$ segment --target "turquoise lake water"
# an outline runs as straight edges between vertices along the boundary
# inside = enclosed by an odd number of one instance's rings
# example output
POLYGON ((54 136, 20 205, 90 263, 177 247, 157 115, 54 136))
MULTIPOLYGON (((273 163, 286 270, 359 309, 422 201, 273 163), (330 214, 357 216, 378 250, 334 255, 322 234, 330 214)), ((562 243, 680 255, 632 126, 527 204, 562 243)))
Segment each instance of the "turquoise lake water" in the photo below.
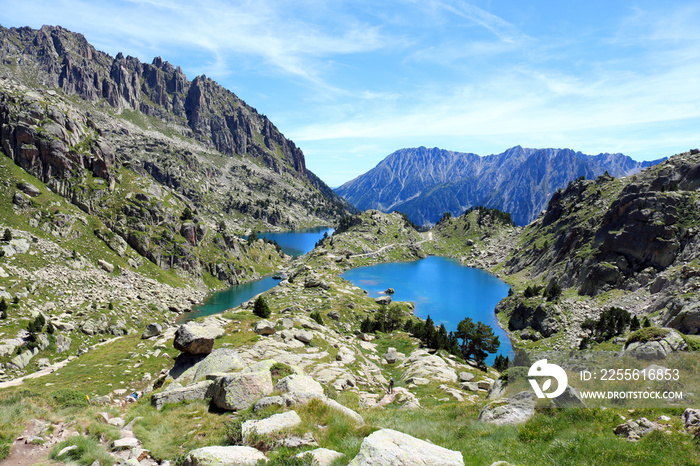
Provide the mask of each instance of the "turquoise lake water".
MULTIPOLYGON (((258 294, 266 291, 275 286, 279 281, 270 277, 266 277, 259 280, 231 287, 225 290, 214 293, 207 298, 203 303, 193 308, 193 312, 182 315, 179 320, 185 321, 216 314, 237 306, 249 300, 258 294)), ((265 232, 257 233, 258 237, 276 241, 285 253, 294 257, 302 255, 312 250, 317 242, 326 234, 331 235, 335 229, 327 227, 314 228, 281 233, 277 232, 265 232)))
MULTIPOLYGON (((481 321, 493 328, 500 341, 499 354, 508 355, 512 348, 506 333, 498 325, 494 310, 497 303, 507 295, 509 286, 496 277, 482 270, 466 267, 451 259, 433 256, 417 261, 381 264, 349 270, 340 276, 365 290, 373 297, 379 297, 389 287, 395 288, 394 300, 415 302, 415 316, 425 319, 429 314, 437 325, 444 323, 448 331, 453 331, 463 318, 469 317, 476 322, 481 321)), ((278 281, 270 277, 229 288, 212 294, 200 305, 178 319, 184 321, 215 314, 234 308, 277 285, 278 281)), ((259 233, 258 236, 277 241, 287 254, 298 256, 310 251, 326 231, 330 235, 333 230, 328 228, 282 233, 259 233)), ((496 355, 491 355, 486 362, 491 363, 496 355)))
MULTIPOLYGON (((444 323, 448 332, 456 330, 457 324, 466 317, 470 317, 474 322, 480 321, 492 327, 501 342, 498 353, 506 356, 513 350, 506 332, 498 324, 494 311, 496 304, 508 294, 509 285, 485 271, 460 265, 456 260, 434 256, 423 259, 410 262, 388 263, 353 269, 344 273, 340 276, 366 291, 373 297, 380 297, 389 286, 395 289, 393 300, 414 302, 416 307, 414 313, 418 317, 425 319, 429 314, 437 326, 444 323)), ((487 363, 493 363, 496 354, 487 357, 487 363)))
POLYGON ((317 227, 308 229, 298 230, 291 232, 265 232, 257 233, 258 237, 276 241, 285 253, 294 257, 297 257, 307 253, 313 249, 317 241, 323 237, 326 232, 329 236, 334 232, 334 228, 324 227, 317 227))

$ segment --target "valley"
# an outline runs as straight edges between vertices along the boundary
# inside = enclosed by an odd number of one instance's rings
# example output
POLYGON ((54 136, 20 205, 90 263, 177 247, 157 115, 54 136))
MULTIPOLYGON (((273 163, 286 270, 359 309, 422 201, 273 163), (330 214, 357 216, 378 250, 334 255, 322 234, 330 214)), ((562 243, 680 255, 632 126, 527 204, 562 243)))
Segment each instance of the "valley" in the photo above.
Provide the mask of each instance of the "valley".
POLYGON ((520 172, 527 208, 510 201, 487 203, 504 185, 466 203, 429 200, 430 217, 375 210, 349 196, 346 202, 307 169, 303 153, 264 116, 205 75, 189 81, 180 69, 156 57, 152 64, 99 52, 81 36, 59 27, 0 29, 0 304, 0 464, 173 465, 236 464, 306 465, 447 464, 699 464, 700 411, 696 409, 700 370, 700 253, 699 224, 700 151, 694 150, 641 165, 619 154, 590 157, 567 150, 513 148, 495 157, 503 163, 489 171, 479 156, 424 148, 395 154, 396 163, 414 153, 435 169, 421 189, 388 193, 400 181, 391 173, 359 184, 358 192, 388 196, 377 209, 394 211, 430 194, 448 189, 487 192, 482 184, 520 172), (685 392, 685 398, 651 406, 581 399, 575 377, 602 355, 647 370, 679 369, 680 380, 662 387, 685 392), (499 286, 492 303, 469 317, 502 329, 515 351, 503 367, 486 366, 469 345, 487 348, 488 333, 460 323, 463 307, 491 293, 486 284, 460 274, 469 266, 499 286), (539 358, 555 359, 569 372, 568 405, 537 398, 527 384, 521 389, 516 380, 539 358), (445 272, 427 269, 423 276, 394 278, 394 292, 372 295, 349 276, 361 267, 446 262, 445 272), (402 287, 450 287, 437 307, 452 307, 449 331, 435 314, 431 325, 417 315, 418 298, 406 299, 402 287), (246 296, 200 315, 195 313, 209 295, 233 286, 251 286, 246 296), (287 250, 260 232, 301 231, 316 226, 318 238, 287 250), (459 167, 474 174, 473 184, 454 187, 444 174, 459 167), (436 224, 424 232, 414 227, 421 220, 436 224), (440 156, 451 164, 434 164, 431 157, 440 156), (524 178, 542 169, 549 176, 524 178))

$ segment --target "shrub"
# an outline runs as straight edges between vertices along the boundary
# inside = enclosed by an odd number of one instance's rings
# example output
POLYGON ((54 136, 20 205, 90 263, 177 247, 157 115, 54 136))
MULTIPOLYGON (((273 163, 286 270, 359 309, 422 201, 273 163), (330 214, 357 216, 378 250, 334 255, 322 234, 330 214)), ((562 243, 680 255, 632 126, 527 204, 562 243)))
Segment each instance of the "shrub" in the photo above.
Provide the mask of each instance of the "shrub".
POLYGON ((315 311, 310 314, 310 318, 317 322, 320 325, 324 325, 324 322, 322 317, 319 311, 315 311))
POLYGON ((654 327, 645 327, 632 333, 628 338, 626 342, 626 346, 634 342, 640 342, 657 341, 663 339, 667 334, 668 336, 668 331, 666 330, 654 327))
POLYGON ((12 240, 12 234, 9 228, 6 228, 4 232, 3 239, 4 242, 8 242, 12 240))
POLYGON ((561 295, 562 291, 561 287, 553 278, 544 290, 543 295, 547 301, 557 301, 561 295))
POLYGON ((51 394, 51 396, 56 404, 61 408, 70 407, 81 407, 86 406, 89 404, 87 396, 83 393, 77 390, 69 388, 63 388, 55 391, 51 394))
POLYGON ((257 316, 261 318, 267 318, 272 314, 267 303, 263 297, 259 296, 256 300, 254 304, 253 313, 257 316))

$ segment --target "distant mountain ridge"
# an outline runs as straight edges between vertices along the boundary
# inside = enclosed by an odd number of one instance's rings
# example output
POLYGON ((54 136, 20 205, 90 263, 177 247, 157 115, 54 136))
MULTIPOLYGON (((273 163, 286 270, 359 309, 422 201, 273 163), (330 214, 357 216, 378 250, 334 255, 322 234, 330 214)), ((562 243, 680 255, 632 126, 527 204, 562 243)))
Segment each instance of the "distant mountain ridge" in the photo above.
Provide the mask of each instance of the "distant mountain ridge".
POLYGON ((498 154, 483 156, 421 146, 417 148, 401 149, 389 155, 373 169, 336 189, 337 193, 361 210, 376 209, 386 212, 398 210, 407 214, 412 221, 418 224, 436 223, 445 211, 457 216, 472 206, 494 207, 510 213, 518 226, 528 224, 544 210, 550 197, 559 189, 564 188, 569 182, 582 176, 589 179, 608 173, 614 177, 628 176, 665 159, 648 162, 638 162, 625 155, 604 153, 592 156, 568 149, 532 149, 516 146, 498 154))

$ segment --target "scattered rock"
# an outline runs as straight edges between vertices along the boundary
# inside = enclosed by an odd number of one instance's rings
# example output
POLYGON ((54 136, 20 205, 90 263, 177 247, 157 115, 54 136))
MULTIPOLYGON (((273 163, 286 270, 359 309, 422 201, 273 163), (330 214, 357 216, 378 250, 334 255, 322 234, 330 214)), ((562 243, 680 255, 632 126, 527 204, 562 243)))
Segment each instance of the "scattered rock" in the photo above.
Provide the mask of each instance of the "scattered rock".
POLYGON ((114 270, 114 265, 108 262, 101 259, 98 260, 98 265, 104 270, 109 273, 112 273, 114 270))
POLYGON ((270 335, 275 333, 275 324, 269 321, 265 320, 261 320, 255 324, 254 329, 254 333, 261 335, 270 335))
POLYGON ((254 432, 259 435, 266 436, 276 433, 285 429, 292 428, 302 423, 301 419, 295 411, 289 411, 287 412, 273 415, 265 419, 259 420, 251 420, 245 421, 242 425, 242 433, 245 440, 254 432))
POLYGON ((141 337, 142 339, 146 339, 154 337, 160 335, 162 332, 162 327, 160 324, 156 323, 152 323, 147 325, 141 337))
POLYGON ((207 380, 195 384, 182 387, 177 385, 172 388, 169 387, 162 392, 153 394, 151 398, 151 403, 156 409, 160 409, 167 404, 180 402, 186 400, 204 400, 213 396, 212 381, 207 380))
POLYGON ((279 380, 274 389, 281 391, 280 392, 289 394, 292 398, 298 402, 302 402, 307 401, 312 398, 319 398, 324 396, 324 390, 321 384, 309 376, 293 374, 279 380))
POLYGON ((78 449, 78 446, 76 445, 70 445, 60 450, 57 456, 57 458, 59 458, 66 454, 70 452, 78 449))
POLYGON ((113 442, 113 450, 121 450, 128 449, 137 448, 141 446, 139 440, 133 437, 128 437, 124 438, 118 439, 113 442))
POLYGON ((459 373, 459 381, 462 382, 470 382, 474 381, 475 377, 474 373, 464 371, 459 373))
POLYGON ((353 466, 464 466, 464 461, 461 452, 453 451, 447 449, 391 429, 382 429, 373 433, 364 439, 357 455, 348 465, 353 466))
POLYGON ((553 399, 554 404, 560 407, 585 407, 585 403, 581 397, 579 391, 568 384, 563 393, 557 397, 553 399))
POLYGON ((239 410, 248 408, 261 398, 270 394, 273 390, 271 375, 269 371, 260 371, 256 372, 241 373, 224 376, 216 379, 213 389, 213 401, 215 405, 222 409, 231 410, 239 410))
POLYGON ((394 288, 391 287, 386 290, 385 289, 385 294, 390 295, 395 293, 395 292, 394 288))
POLYGON ((629 421, 619 425, 614 429, 614 433, 619 436, 624 436, 630 441, 636 441, 655 430, 662 429, 662 426, 654 422, 650 421, 646 418, 643 417, 638 419, 629 421))
POLYGON ((339 321, 341 316, 340 317, 340 313, 337 311, 331 311, 327 313, 328 317, 335 321, 339 321))
POLYGON ((307 451, 296 455, 297 458, 301 458, 307 455, 311 455, 313 459, 315 465, 322 466, 330 466, 334 462, 339 459, 343 458, 345 455, 336 451, 324 448, 318 448, 318 449, 307 451))
POLYGON ((387 351, 383 356, 387 363, 392 364, 397 362, 398 361, 402 361, 407 357, 402 353, 398 352, 395 347, 389 347, 387 351))
POLYGON ((246 446, 211 446, 190 451, 182 462, 182 466, 255 466, 260 460, 267 461, 266 455, 254 448, 246 446))
POLYGON ((304 343, 309 343, 313 338, 313 332, 306 330, 298 330, 294 333, 294 337, 298 340, 304 343))
POLYGON ((683 421, 684 428, 696 434, 700 433, 700 409, 686 408, 681 416, 682 423, 683 421))
POLYGON ((17 188, 24 193, 31 197, 35 197, 40 196, 41 192, 38 188, 31 184, 27 182, 21 182, 17 184, 17 188))
POLYGON ((505 399, 494 401, 485 406, 478 415, 479 421, 500 425, 513 424, 525 422, 535 414, 536 396, 533 392, 528 391, 524 391, 505 399))
POLYGON ((384 295, 386 296, 382 296, 375 299, 375 302, 380 305, 389 305, 392 301, 392 300, 391 296, 390 296, 384 295))

